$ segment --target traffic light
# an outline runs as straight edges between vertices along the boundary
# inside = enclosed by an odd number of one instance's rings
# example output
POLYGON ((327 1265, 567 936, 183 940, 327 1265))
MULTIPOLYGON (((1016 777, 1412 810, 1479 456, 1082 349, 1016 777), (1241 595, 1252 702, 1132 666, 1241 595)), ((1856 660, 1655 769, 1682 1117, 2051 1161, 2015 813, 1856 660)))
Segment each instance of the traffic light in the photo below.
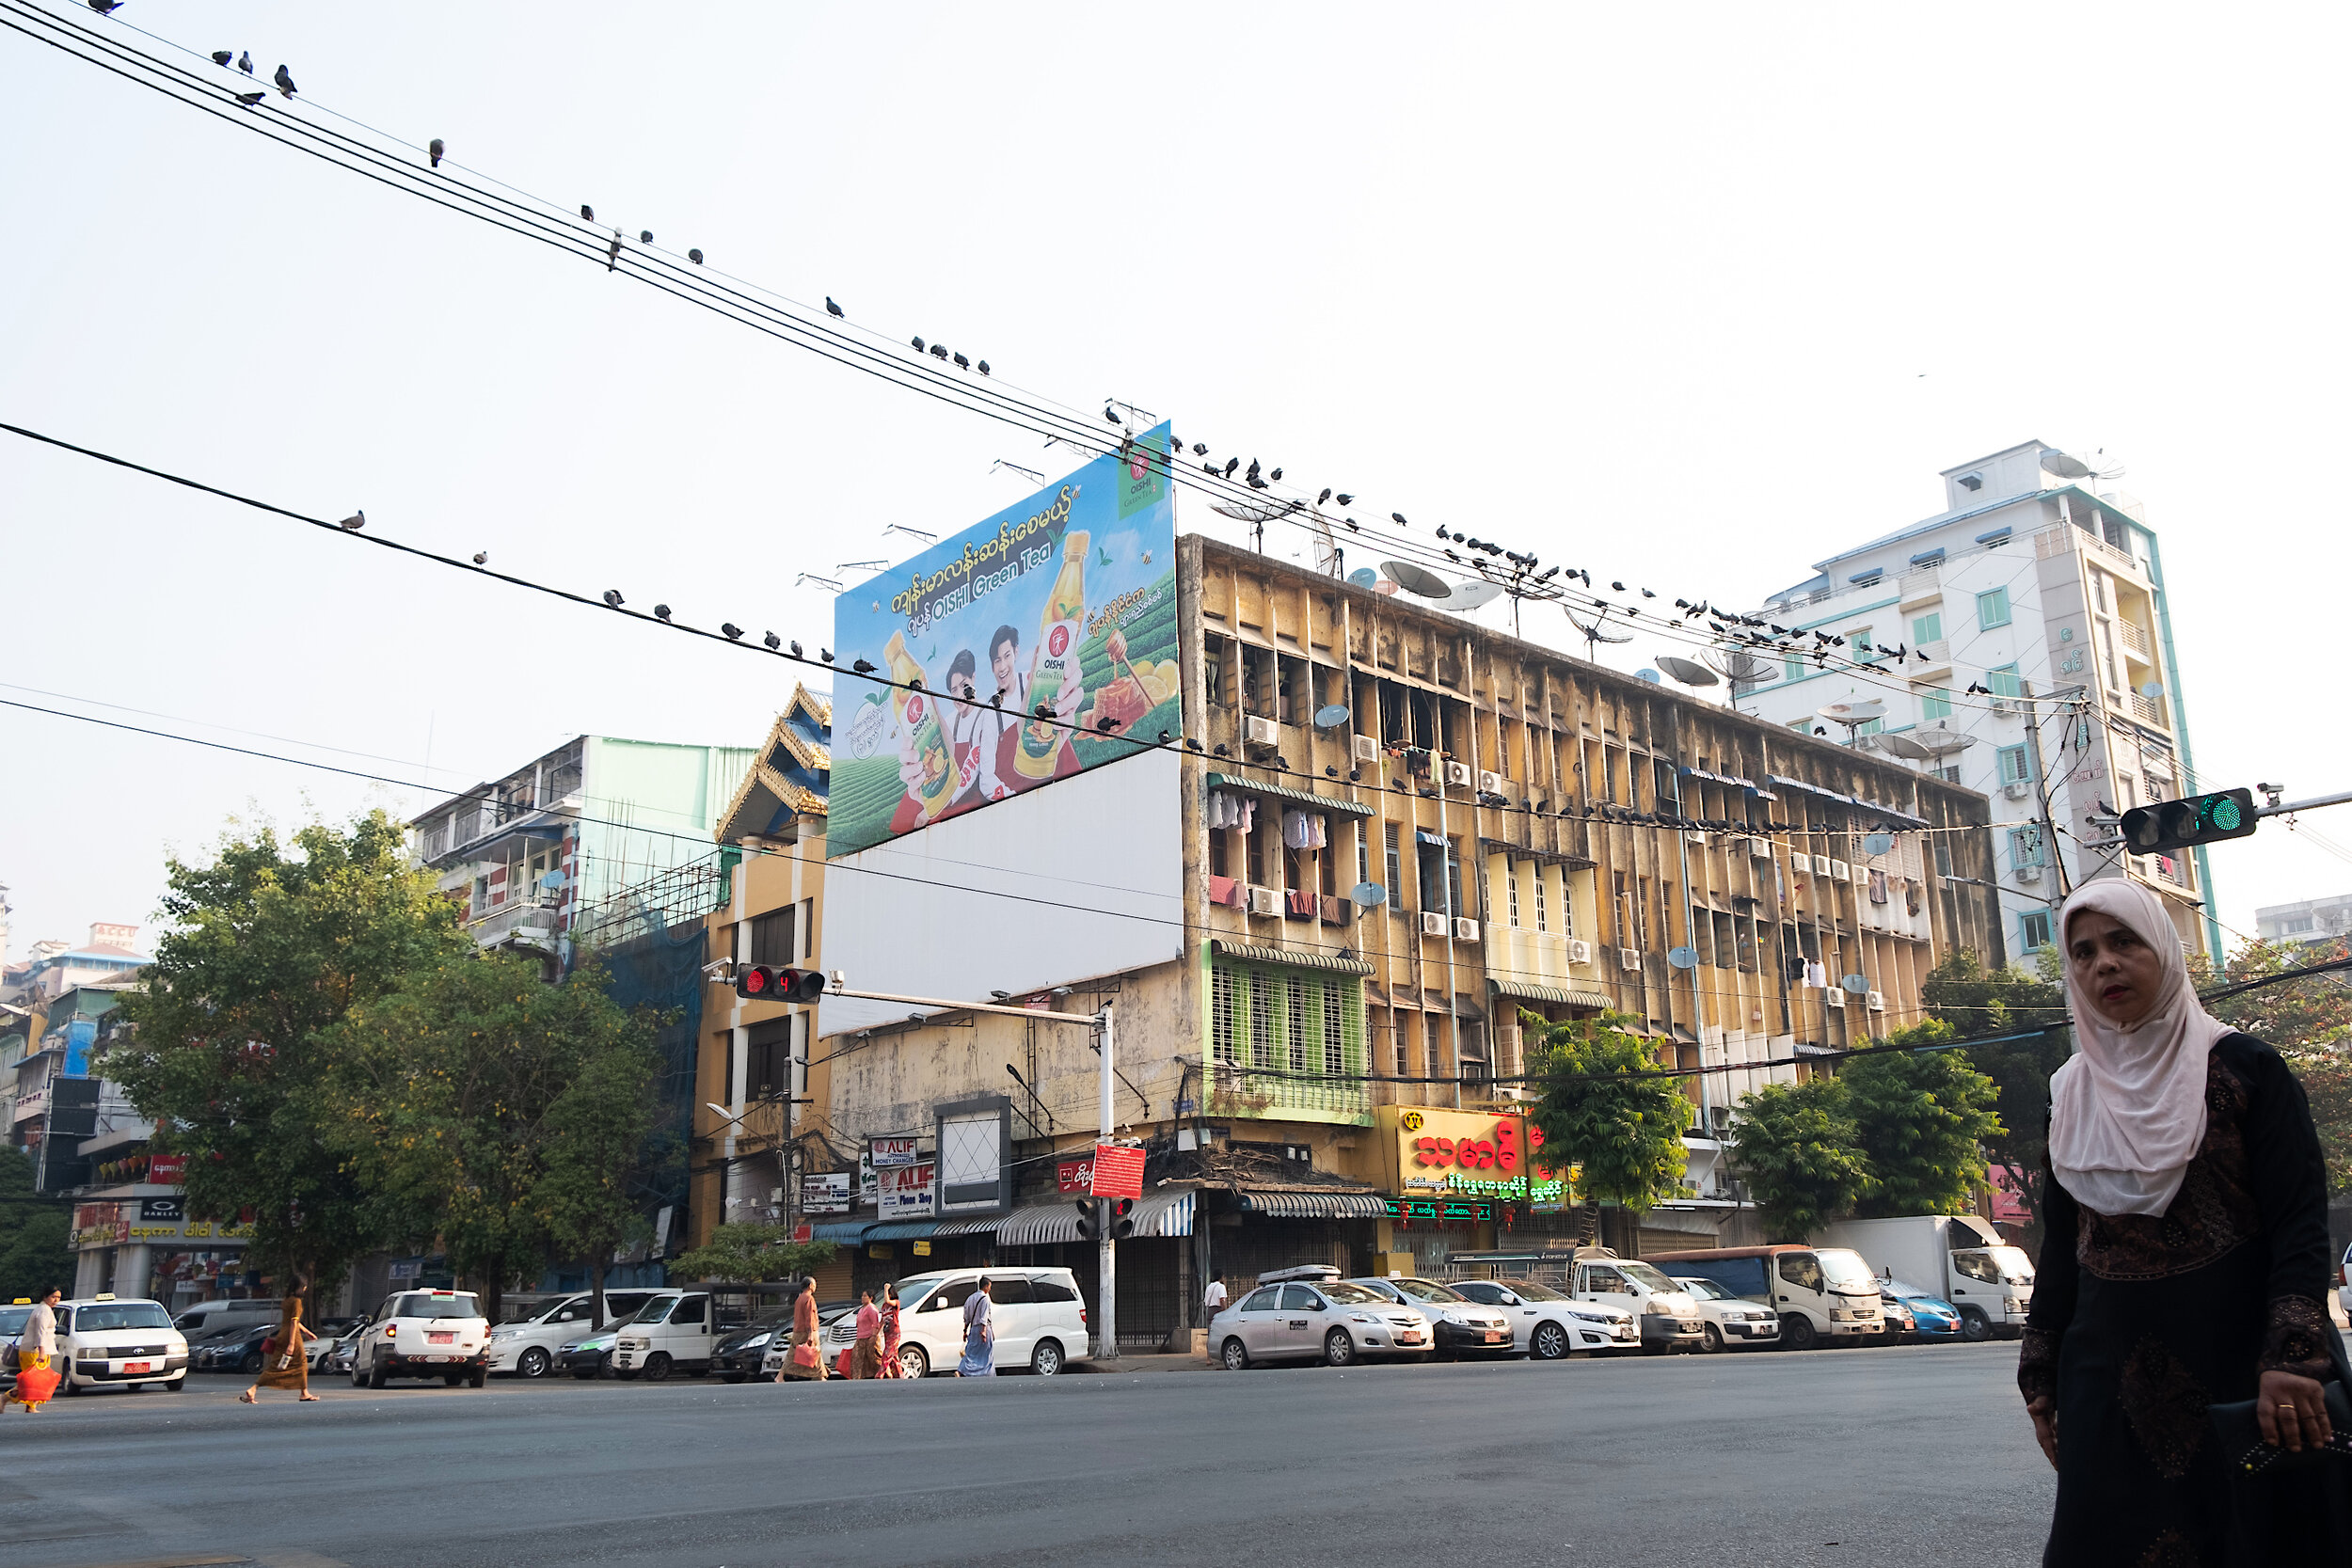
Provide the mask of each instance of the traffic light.
POLYGON ((2239 788, 2134 808, 2122 814, 2119 832, 2129 853, 2146 854, 2246 836, 2254 832, 2259 823, 2251 792, 2239 788))
POLYGON ((1098 1235, 1095 1200, 1089 1197, 1076 1200, 1074 1206, 1078 1212, 1077 1234, 1080 1240, 1095 1240, 1098 1235))
POLYGON ((1111 1227, 1110 1234, 1115 1239, 1125 1239, 1134 1235, 1135 1226, 1132 1212, 1136 1206, 1136 1200, 1127 1196, 1110 1200, 1111 1227))
POLYGON ((787 1002, 814 1002, 820 996, 826 984, 822 971, 815 969, 798 969, 761 965, 738 966, 735 974, 735 986, 739 998, 787 1002))

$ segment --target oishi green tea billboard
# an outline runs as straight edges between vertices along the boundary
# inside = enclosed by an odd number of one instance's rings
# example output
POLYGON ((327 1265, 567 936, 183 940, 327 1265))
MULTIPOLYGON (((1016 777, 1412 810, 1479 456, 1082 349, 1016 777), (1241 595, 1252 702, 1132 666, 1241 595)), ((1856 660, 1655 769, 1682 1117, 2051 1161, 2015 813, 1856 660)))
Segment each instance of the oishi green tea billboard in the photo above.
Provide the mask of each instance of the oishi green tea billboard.
POLYGON ((827 858, 837 858, 1137 752, 1125 735, 1154 741, 1160 730, 1180 734, 1173 507, 1168 467, 1168 428, 1164 425, 836 600, 834 647, 838 668, 827 830, 827 858), (883 687, 848 673, 861 658, 898 686, 883 687))

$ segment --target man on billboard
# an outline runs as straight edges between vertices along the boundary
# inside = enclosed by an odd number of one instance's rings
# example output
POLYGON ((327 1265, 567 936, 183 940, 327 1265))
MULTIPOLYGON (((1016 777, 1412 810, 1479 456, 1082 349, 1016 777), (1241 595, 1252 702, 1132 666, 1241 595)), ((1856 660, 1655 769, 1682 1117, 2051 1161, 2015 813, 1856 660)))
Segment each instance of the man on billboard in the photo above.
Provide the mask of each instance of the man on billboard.
MULTIPOLYGON (((1000 715, 978 700, 976 658, 967 648, 956 653, 947 675, 947 690, 954 710, 952 746, 958 772, 958 791, 942 816, 1003 798, 1010 792, 1000 781, 996 758, 1001 731, 1000 715)), ((902 753, 902 770, 907 760, 902 753)))
MULTIPOLYGON (((990 754, 994 776, 1005 784, 1004 795, 1078 771, 1078 765, 1064 730, 1052 772, 1044 778, 1034 777, 1015 765, 1025 716, 1030 716, 1031 672, 1024 672, 1019 665, 1020 633, 1011 625, 1002 625, 991 639, 991 666, 998 687, 988 719, 992 733, 990 754)), ((1053 717, 1061 725, 1073 724, 1084 700, 1083 682, 1065 681, 1054 695, 1053 717)))

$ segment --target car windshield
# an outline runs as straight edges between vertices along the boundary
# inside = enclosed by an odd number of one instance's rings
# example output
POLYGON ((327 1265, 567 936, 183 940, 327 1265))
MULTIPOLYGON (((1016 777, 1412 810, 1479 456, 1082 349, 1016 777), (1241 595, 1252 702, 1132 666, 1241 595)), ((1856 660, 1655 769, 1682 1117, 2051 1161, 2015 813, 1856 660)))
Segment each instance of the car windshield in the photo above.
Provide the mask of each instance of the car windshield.
POLYGON ((1724 1300, 1733 1299, 1731 1292, 1713 1281, 1698 1278, 1680 1278, 1674 1283, 1699 1300, 1724 1300))
POLYGON ((11 1335, 20 1332, 28 1319, 32 1307, 28 1306, 0 1307, 0 1335, 11 1335))
POLYGON ((1387 1299, 1368 1288, 1346 1281, 1335 1281, 1319 1286, 1322 1294, 1331 1303, 1341 1305, 1381 1304, 1387 1299))
POLYGON ((466 1319, 480 1317, 478 1298, 470 1293, 410 1293, 401 1299, 392 1316, 414 1319, 466 1319))
POLYGON ((2029 1285, 2034 1282, 2035 1273, 2030 1260, 2021 1248, 2004 1245, 1985 1249, 1985 1255, 1994 1261, 2004 1283, 2014 1285, 2029 1285))
POLYGON ((1619 1260, 1614 1266, 1631 1281, 1652 1291, 1672 1292, 1680 1288, 1654 1266, 1644 1262, 1629 1260, 1619 1260))
POLYGON ((903 1310, 917 1310, 923 1300, 939 1283, 943 1275, 921 1275, 898 1281, 896 1288, 903 1310))
POLYGON ((628 1322, 637 1324, 656 1324, 663 1323, 673 1307, 684 1297, 658 1297, 646 1303, 628 1322))
POLYGON ((1530 1280, 1513 1281, 1511 1288, 1524 1299, 1534 1302, 1564 1302, 1572 1299, 1565 1294, 1542 1283, 1530 1280))
POLYGON ((1406 1277, 1391 1279, 1388 1283, 1410 1299, 1432 1303, 1454 1304, 1464 1302, 1467 1298, 1441 1285, 1422 1279, 1406 1277))
POLYGON ((1865 1291, 1877 1294, 1879 1282, 1856 1251, 1843 1248, 1820 1248, 1815 1254, 1831 1289, 1849 1292, 1865 1291))
POLYGON ((73 1332, 78 1334, 128 1329, 163 1329, 171 1327, 169 1317, 159 1304, 149 1302, 126 1302, 122 1303, 103 1303, 75 1308, 73 1332))

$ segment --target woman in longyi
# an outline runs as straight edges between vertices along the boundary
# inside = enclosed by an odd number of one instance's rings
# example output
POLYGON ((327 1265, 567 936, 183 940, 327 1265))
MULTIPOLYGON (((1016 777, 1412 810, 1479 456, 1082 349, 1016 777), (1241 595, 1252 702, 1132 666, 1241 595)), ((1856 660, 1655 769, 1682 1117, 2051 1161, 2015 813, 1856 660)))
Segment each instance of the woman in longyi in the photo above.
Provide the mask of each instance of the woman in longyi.
POLYGON ((308 1342, 317 1337, 302 1323, 302 1304, 299 1294, 287 1295, 279 1324, 271 1338, 263 1346, 263 1367, 256 1382, 240 1395, 241 1402, 258 1403, 258 1390, 263 1386, 297 1389, 301 1402, 315 1402, 319 1397, 308 1390, 308 1342))

